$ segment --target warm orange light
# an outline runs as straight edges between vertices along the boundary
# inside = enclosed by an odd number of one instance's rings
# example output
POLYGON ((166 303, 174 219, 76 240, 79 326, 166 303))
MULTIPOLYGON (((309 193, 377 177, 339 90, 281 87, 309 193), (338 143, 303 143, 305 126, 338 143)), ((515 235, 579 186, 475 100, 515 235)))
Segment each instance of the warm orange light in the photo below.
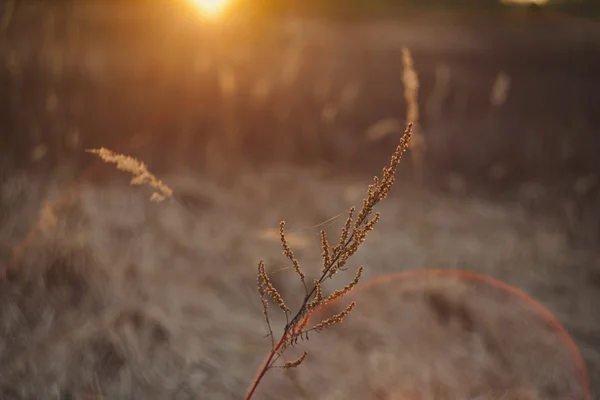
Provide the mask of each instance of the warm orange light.
POLYGON ((550 1, 548 0, 501 0, 501 3, 505 4, 526 5, 537 5, 541 6, 545 5, 550 1))
POLYGON ((226 7, 230 0, 188 0, 191 4, 195 6, 201 13, 211 17, 215 17, 222 13, 226 7))

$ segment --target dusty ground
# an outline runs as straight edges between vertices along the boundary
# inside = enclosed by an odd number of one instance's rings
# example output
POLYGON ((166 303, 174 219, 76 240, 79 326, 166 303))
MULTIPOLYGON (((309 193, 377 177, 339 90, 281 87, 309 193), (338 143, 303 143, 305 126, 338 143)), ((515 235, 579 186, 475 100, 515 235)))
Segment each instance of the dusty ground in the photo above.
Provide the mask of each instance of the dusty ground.
MULTIPOLYGON (((113 184, 103 188, 83 186, 58 210, 14 267, 2 289, 2 333, 0 386, 4 398, 64 399, 103 394, 107 398, 240 398, 269 347, 255 284, 255 269, 258 259, 265 259, 274 280, 290 304, 303 293, 293 272, 279 269, 286 266, 273 230, 281 218, 287 220, 293 246, 310 276, 319 269, 318 231, 314 226, 358 203, 367 182, 352 180, 325 180, 320 172, 280 168, 258 174, 243 173, 235 190, 226 190, 206 177, 164 177, 179 195, 176 204, 150 204, 146 190, 113 184)), ((413 290, 401 290, 407 283, 387 284, 356 294, 360 305, 342 326, 314 337, 306 344, 311 357, 292 375, 274 369, 265 381, 258 398, 373 398, 582 399, 579 377, 564 342, 530 308, 495 289, 449 279, 408 282, 413 290)), ((351 265, 366 264, 365 280, 385 274, 421 268, 461 269, 493 276, 522 289, 548 307, 577 339, 595 385, 600 365, 598 312, 594 307, 600 296, 596 284, 589 279, 590 270, 598 271, 598 253, 570 249, 563 231, 550 220, 532 218, 517 206, 501 206, 474 199, 454 199, 399 186, 380 208, 384 220, 351 265)), ((3 202, 28 199, 3 220, 1 236, 5 250, 21 237, 14 234, 37 206, 36 198, 56 198, 56 183, 15 180, 3 186, 3 202)), ((325 225, 332 236, 341 223, 338 219, 325 225)), ((338 287, 351 279, 352 270, 339 276, 338 287)))

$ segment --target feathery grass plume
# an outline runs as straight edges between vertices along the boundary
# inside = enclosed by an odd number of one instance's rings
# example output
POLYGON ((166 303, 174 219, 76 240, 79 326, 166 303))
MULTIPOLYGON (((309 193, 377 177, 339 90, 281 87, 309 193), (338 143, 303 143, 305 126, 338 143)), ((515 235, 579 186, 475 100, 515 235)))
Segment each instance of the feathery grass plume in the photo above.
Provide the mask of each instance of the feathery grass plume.
POLYGON ((172 198, 173 193, 172 190, 161 181, 148 171, 147 166, 142 162, 132 157, 116 153, 104 148, 98 149, 89 149, 85 152, 97 154, 104 162, 116 164, 117 168, 120 170, 128 172, 135 176, 130 181, 130 185, 143 185, 145 184, 157 190, 151 196, 151 201, 160 202, 168 198, 172 198))
POLYGON ((339 252, 343 247, 345 243, 348 238, 350 229, 352 223, 355 210, 355 207, 351 207, 348 214, 348 217, 342 230, 340 238, 340 241, 334 252, 336 256, 340 253, 339 252))
POLYGON ((314 304, 318 304, 323 300, 323 296, 321 284, 318 280, 315 279, 314 281, 315 289, 315 295, 311 304, 314 303, 314 304))
POLYGON ((331 317, 326 319, 320 323, 311 328, 311 330, 318 331, 326 327, 342 322, 343 320, 352 310, 355 306, 357 302, 353 301, 341 312, 331 317))
POLYGON ((344 295, 350 291, 357 285, 364 270, 364 266, 361 265, 358 269, 352 282, 343 288, 335 291, 326 298, 321 300, 320 305, 324 306, 336 300, 344 295))
POLYGON ((387 196, 394 183, 397 167, 403 155, 408 149, 412 134, 413 125, 409 123, 387 166, 382 169, 381 175, 374 178, 372 184, 368 186, 367 196, 355 217, 355 207, 350 208, 347 219, 341 230, 338 244, 331 248, 325 230, 321 231, 322 268, 320 277, 314 280, 310 291, 306 285, 304 272, 300 268, 300 264, 289 245, 284 228, 286 222, 281 221, 279 231, 284 255, 291 260, 294 267, 305 287, 306 293, 298 310, 291 320, 288 318, 280 339, 275 343, 268 315, 267 295, 288 315, 289 310, 280 295, 271 284, 263 262, 258 263, 258 288, 272 341, 272 348, 247 393, 246 400, 251 399, 258 385, 269 370, 274 367, 291 368, 299 365, 308 357, 305 351, 299 359, 279 365, 275 365, 288 347, 297 344, 299 340, 309 340, 309 332, 319 332, 329 326, 340 323, 350 314, 357 303, 352 302, 341 312, 328 318, 308 329, 309 320, 312 313, 341 298, 357 286, 364 270, 363 266, 359 267, 353 280, 343 288, 335 291, 325 298, 323 294, 323 284, 327 278, 332 278, 337 272, 345 270, 345 266, 350 257, 356 253, 380 219, 380 214, 374 211, 374 207, 387 196))
POLYGON ((265 268, 264 262, 260 260, 258 268, 258 283, 259 293, 262 295, 267 294, 286 314, 289 310, 280 294, 277 290, 273 285, 269 278, 265 268))
POLYGON ((291 261, 296 272, 299 276, 306 289, 307 289, 305 281, 305 275, 300 267, 299 261, 295 256, 288 243, 288 241, 284 231, 285 223, 284 221, 281 221, 279 230, 281 243, 283 248, 283 254, 291 261))
POLYGON ((402 80, 404 87, 404 95, 407 106, 407 120, 414 124, 414 137, 411 146, 413 162, 415 166, 416 181, 421 182, 423 170, 423 158, 426 146, 425 138, 422 133, 420 122, 420 116, 418 99, 419 85, 419 80, 418 75, 414 67, 414 62, 411 51, 407 48, 402 48, 402 55, 403 73, 402 80))
POLYGON ((322 256, 324 268, 331 263, 330 248, 329 243, 327 239, 326 231, 325 230, 321 230, 321 240, 322 256))
POLYGON ((408 108, 407 111, 407 119, 415 124, 419 123, 419 114, 418 97, 419 83, 418 76, 414 67, 414 62, 411 51, 406 47, 402 49, 403 75, 404 93, 408 108))
POLYGON ((291 361, 285 362, 284 367, 284 368, 288 369, 290 368, 294 368, 300 365, 306 358, 308 353, 305 351, 304 351, 299 358, 293 361, 291 361))
POLYGON ((268 313, 268 299, 267 301, 268 292, 264 280, 262 272, 263 268, 264 270, 264 265, 261 260, 258 267, 257 282, 258 289, 263 307, 263 312, 269 331, 269 335, 271 339, 272 349, 274 348, 275 344, 275 340, 270 321, 268 313))

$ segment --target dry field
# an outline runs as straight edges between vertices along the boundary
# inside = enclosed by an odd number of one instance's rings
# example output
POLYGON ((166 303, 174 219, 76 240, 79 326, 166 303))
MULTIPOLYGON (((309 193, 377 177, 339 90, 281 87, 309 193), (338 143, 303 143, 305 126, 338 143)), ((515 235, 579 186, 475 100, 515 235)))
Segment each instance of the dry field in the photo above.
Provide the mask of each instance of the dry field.
MULTIPOLYGON (((72 399, 95 398, 189 398, 240 399, 269 347, 255 283, 256 261, 264 258, 279 289, 291 305, 303 291, 280 252, 276 228, 280 218, 288 221, 290 240, 310 276, 319 272, 320 256, 317 225, 326 221, 329 230, 340 227, 340 219, 329 220, 360 200, 367 182, 354 179, 333 180, 316 171, 280 167, 258 173, 242 173, 234 189, 225 189, 208 176, 164 177, 177 193, 175 203, 150 204, 147 191, 115 183, 102 187, 82 185, 53 213, 41 215, 46 221, 4 283, 1 298, 0 386, 4 398, 72 399)), ((433 278, 386 283, 356 293, 357 309, 341 326, 313 337, 306 344, 311 357, 292 374, 275 370, 268 375, 257 398, 382 399, 582 399, 580 380, 574 360, 557 332, 526 304, 493 287, 449 278, 433 278)), ((365 280, 414 268, 459 269, 498 278, 527 292, 548 308, 577 338, 592 377, 598 376, 600 357, 598 350, 598 284, 589 279, 590 268, 598 265, 598 252, 572 250, 562 229, 550 219, 533 218, 517 206, 501 206, 475 199, 441 197, 400 184, 382 206, 383 221, 353 261, 366 265, 365 280)), ((2 193, 4 204, 22 200, 2 222, 2 248, 16 245, 25 218, 37 215, 37 198, 56 199, 58 183, 22 178, 5 183, 2 193)), ((351 271, 336 278, 350 280, 351 271)))
MULTIPOLYGON (((8 269, 0 287, 0 397, 8 399, 241 399, 270 346, 256 285, 256 264, 262 258, 289 306, 300 300, 304 291, 280 251, 278 221, 286 220, 292 246, 310 276, 320 270, 319 229, 325 227, 335 236, 350 205, 359 205, 371 175, 384 165, 407 118, 402 79, 402 47, 411 48, 419 78, 420 119, 426 143, 423 181, 416 182, 414 158, 402 163, 393 195, 381 204, 382 220, 350 265, 365 264, 363 283, 354 296, 359 305, 342 325, 314 336, 297 350, 308 349, 309 359, 295 371, 271 371, 258 391, 256 399, 585 399, 581 374, 563 337, 528 304, 496 287, 450 277, 394 280, 367 287, 376 278, 414 269, 464 270, 496 278, 523 291, 547 308, 572 336, 585 360, 595 399, 600 391, 600 281, 598 161, 599 35, 595 24, 464 21, 446 16, 353 26, 306 23, 204 31, 188 16, 164 13, 149 15, 97 9, 68 17, 26 11, 14 16, 0 40, 3 61, 0 118, 5 133, 0 134, 0 266, 8 269), (83 151, 99 145, 140 157, 175 191, 174 202, 151 203, 147 188, 127 186, 127 178, 83 151)), ((352 267, 328 287, 335 290, 353 278, 352 267)), ((282 328, 282 316, 273 325, 282 328)))

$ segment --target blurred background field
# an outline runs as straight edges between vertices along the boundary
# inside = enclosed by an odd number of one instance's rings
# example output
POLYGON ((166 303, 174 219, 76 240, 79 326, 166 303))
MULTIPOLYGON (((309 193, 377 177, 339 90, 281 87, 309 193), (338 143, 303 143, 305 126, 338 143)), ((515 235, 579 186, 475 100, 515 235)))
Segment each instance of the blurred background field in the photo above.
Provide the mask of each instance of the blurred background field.
MULTIPOLYGON (((417 75, 420 147, 402 163, 393 196, 382 205, 383 222, 354 262, 365 262, 367 279, 403 270, 429 268, 462 269, 492 276, 521 288, 551 310, 572 335, 586 362, 594 393, 600 389, 600 257, 598 246, 600 239, 600 115, 600 31, 596 1, 510 6, 493 1, 469 2, 288 2, 279 8, 265 0, 248 8, 241 0, 220 17, 207 18, 186 1, 145 3, 0 1, 1 105, 0 164, 1 193, 0 264, 9 270, 0 290, 0 392, 7 398, 80 398, 101 393, 108 398, 241 398, 268 348, 255 282, 255 266, 261 257, 273 271, 282 266, 276 229, 281 218, 287 221, 305 268, 319 270, 318 227, 325 220, 333 235, 350 204, 358 205, 370 179, 385 164, 408 120, 402 49, 409 48, 417 75), (126 186, 128 177, 83 151, 101 146, 140 158, 175 191, 175 203, 151 204, 146 189, 126 186)), ((314 358, 291 375, 273 371, 258 398, 441 398, 583 399, 580 381, 556 336, 516 305, 496 299, 491 292, 454 283, 444 288, 424 286, 417 298, 406 298, 391 289, 359 300, 356 318, 308 343, 314 358), (477 327, 470 330, 435 318, 439 296, 450 309, 467 307, 477 327)), ((301 296, 293 275, 286 271, 273 274, 285 297, 301 296)))

